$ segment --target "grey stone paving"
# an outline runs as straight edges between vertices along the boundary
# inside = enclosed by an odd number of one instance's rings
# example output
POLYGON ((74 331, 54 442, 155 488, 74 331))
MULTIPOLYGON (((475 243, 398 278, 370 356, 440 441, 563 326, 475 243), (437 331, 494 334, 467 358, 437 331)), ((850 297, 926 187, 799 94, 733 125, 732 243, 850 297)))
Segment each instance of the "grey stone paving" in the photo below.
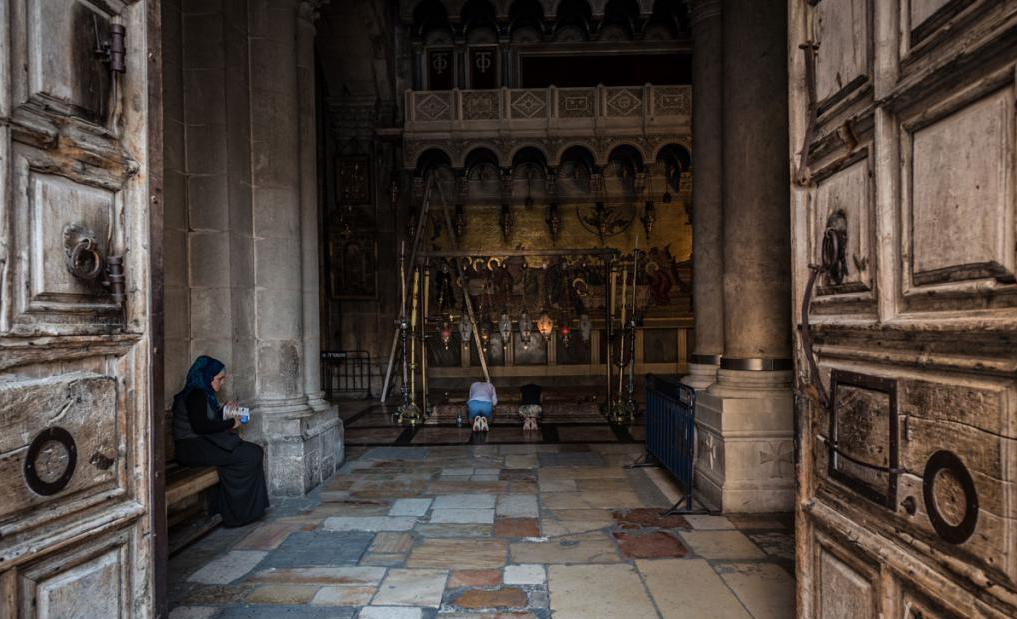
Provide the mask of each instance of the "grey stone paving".
POLYGON ((371 533, 362 531, 338 532, 314 531, 292 533, 278 548, 268 553, 259 565, 257 569, 356 565, 374 538, 371 533))

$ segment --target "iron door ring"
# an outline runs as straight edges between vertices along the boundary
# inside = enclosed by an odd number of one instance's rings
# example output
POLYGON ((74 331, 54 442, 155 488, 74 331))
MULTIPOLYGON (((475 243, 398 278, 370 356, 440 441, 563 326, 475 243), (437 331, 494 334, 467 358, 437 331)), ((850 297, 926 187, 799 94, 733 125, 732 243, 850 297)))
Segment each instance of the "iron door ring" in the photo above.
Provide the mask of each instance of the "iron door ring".
POLYGON ((941 450, 934 453, 928 460, 923 475, 923 495, 926 511, 932 525, 939 536, 948 542, 958 544, 965 542, 973 533, 977 523, 979 506, 977 493, 972 477, 960 458, 953 452, 941 450), (934 495, 936 476, 943 470, 949 471, 960 484, 965 498, 965 511, 962 519, 956 526, 948 522, 941 511, 934 495))
POLYGON ((66 487, 73 476, 76 466, 76 444, 71 434, 63 428, 54 426, 43 431, 35 437, 29 447, 24 464, 24 476, 30 488, 39 495, 48 496, 58 493, 66 487), (37 469, 36 462, 44 447, 52 441, 61 444, 66 451, 67 457, 66 465, 59 476, 48 481, 41 478, 37 469))

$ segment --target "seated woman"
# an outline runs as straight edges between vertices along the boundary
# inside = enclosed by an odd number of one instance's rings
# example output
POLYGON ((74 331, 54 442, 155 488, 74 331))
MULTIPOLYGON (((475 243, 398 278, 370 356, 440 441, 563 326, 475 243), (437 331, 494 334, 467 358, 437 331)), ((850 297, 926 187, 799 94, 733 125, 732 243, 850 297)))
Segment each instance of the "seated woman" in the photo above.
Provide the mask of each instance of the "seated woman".
POLYGON ((473 432, 489 431, 488 421, 493 419, 494 408, 497 404, 497 397, 494 385, 488 382, 477 381, 471 385, 467 404, 469 420, 472 424, 473 432))
POLYGON ((175 395, 173 406, 173 429, 177 461, 186 466, 217 466, 220 478, 212 508, 222 516, 224 526, 241 526, 262 518, 268 506, 267 488, 262 463, 264 450, 256 444, 242 440, 234 431, 241 424, 238 418, 224 419, 224 409, 235 407, 237 403, 231 402, 224 406, 219 403, 217 393, 221 390, 226 374, 224 364, 213 358, 202 355, 197 358, 189 370, 184 389, 175 395))

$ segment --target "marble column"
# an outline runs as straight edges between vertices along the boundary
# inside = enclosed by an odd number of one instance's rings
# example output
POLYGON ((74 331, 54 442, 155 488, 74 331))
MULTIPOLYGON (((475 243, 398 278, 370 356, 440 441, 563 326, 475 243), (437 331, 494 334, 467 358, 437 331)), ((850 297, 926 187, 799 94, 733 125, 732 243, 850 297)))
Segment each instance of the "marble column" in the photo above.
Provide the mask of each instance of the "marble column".
POLYGON ((723 168, 739 172, 727 175, 723 185, 724 295, 724 350, 716 383, 700 395, 697 416, 700 426, 700 485, 706 496, 728 513, 790 510, 793 499, 793 401, 791 389, 790 316, 790 266, 786 3, 781 0, 723 0, 723 168))
POLYGON ((693 294, 695 322, 695 347, 689 365, 689 373, 682 381, 698 390, 704 389, 715 382, 720 359, 724 351, 723 242, 722 186, 723 176, 723 78, 723 41, 721 0, 696 0, 692 5, 693 65, 693 134, 695 141, 693 152, 693 294))

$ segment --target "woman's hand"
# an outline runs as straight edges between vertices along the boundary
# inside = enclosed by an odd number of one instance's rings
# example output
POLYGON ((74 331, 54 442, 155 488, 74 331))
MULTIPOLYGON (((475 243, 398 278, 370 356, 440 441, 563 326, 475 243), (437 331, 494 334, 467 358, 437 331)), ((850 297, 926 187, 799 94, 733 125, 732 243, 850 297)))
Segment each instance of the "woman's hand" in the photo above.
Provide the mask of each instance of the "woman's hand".
POLYGON ((233 425, 231 429, 236 430, 240 428, 242 424, 239 417, 234 417, 233 420, 233 425))

